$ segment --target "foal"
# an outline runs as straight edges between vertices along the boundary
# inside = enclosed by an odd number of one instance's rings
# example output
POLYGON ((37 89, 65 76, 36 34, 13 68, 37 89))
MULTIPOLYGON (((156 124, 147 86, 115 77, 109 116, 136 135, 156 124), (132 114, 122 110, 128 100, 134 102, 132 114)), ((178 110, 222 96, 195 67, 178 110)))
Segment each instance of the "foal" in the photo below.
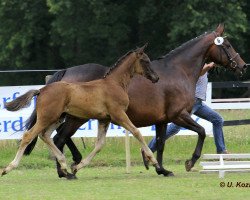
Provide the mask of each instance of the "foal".
POLYGON ((103 145, 107 129, 111 121, 122 126, 133 134, 139 141, 148 158, 156 168, 160 168, 157 161, 148 147, 139 131, 132 123, 126 114, 127 109, 129 104, 129 100, 127 92, 129 83, 134 74, 138 74, 143 76, 155 83, 159 79, 156 73, 150 67, 150 60, 144 52, 144 46, 136 50, 129 52, 119 59, 115 65, 107 72, 103 79, 96 80, 91 82, 74 84, 63 82, 57 82, 46 86, 38 90, 32 90, 23 95, 11 102, 6 104, 7 111, 15 111, 24 107, 30 102, 33 97, 37 95, 37 103, 36 107, 37 113, 37 120, 34 126, 24 134, 18 151, 14 160, 2 171, 2 175, 6 174, 18 165, 28 144, 38 135, 49 147, 55 155, 61 166, 62 171, 68 178, 74 176, 67 172, 67 166, 65 157, 62 153, 54 144, 50 137, 52 133, 63 121, 66 113, 79 118, 86 120, 95 118, 99 120, 98 131, 98 135, 95 149, 91 153, 88 157, 73 168, 74 174, 81 168, 87 165, 97 152, 99 152, 103 145))

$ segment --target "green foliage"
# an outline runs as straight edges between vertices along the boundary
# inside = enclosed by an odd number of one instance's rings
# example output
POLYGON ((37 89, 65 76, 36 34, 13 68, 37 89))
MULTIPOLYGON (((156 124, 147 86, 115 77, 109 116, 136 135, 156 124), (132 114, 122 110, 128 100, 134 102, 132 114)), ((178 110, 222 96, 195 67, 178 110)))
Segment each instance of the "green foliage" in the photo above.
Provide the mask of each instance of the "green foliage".
POLYGON ((240 37, 242 33, 246 32, 247 23, 246 18, 246 14, 242 10, 243 3, 233 0, 229 1, 213 0, 206 0, 204 1, 195 0, 191 1, 181 1, 181 3, 177 2, 176 6, 175 6, 173 11, 182 14, 176 15, 172 15, 171 22, 170 24, 172 28, 168 34, 170 38, 170 41, 185 41, 187 37, 192 37, 193 34, 198 35, 210 29, 214 30, 217 24, 221 23, 225 23, 226 27, 226 34, 239 44, 243 44, 243 38, 240 37))
MULTIPOLYGON (((169 52, 183 43, 207 31, 214 30, 218 23, 224 22, 226 25, 226 34, 235 48, 243 57, 246 62, 250 59, 249 53, 250 40, 249 34, 250 16, 249 11, 250 3, 246 0, 239 1, 233 0, 224 1, 220 0, 206 0, 202 1, 196 0, 182 1, 178 0, 174 1, 166 0, 162 1, 144 0, 129 0, 125 2, 120 0, 116 1, 110 0, 59 0, 38 0, 34 1, 2 0, 0 4, 0 69, 4 70, 11 69, 23 69, 50 68, 59 69, 71 66, 92 62, 98 63, 109 66, 113 64, 122 54, 131 49, 149 42, 148 52, 151 58, 154 59, 169 52)), ((23 79, 30 80, 26 83, 43 84, 43 82, 35 81, 38 77, 30 77, 28 76, 23 79)), ((8 77, 1 78, 3 84, 11 85, 15 78, 8 81, 8 77)), ((226 73, 223 80, 234 80, 232 73, 226 73)), ((221 77, 212 76, 213 80, 221 80, 221 77)), ((243 78, 249 79, 250 73, 243 78)))
POLYGON ((17 68, 40 67, 48 64, 49 59, 47 55, 47 51, 48 47, 45 43, 50 39, 48 34, 50 27, 49 18, 47 7, 44 1, 40 0, 36 1, 28 0, 29 1, 3 0, 0 5, 0 50, 0 59, 1 69, 17 68))
POLYGON ((128 40, 128 36, 127 36, 129 28, 126 24, 126 13, 124 8, 125 4, 108 1, 83 1, 73 2, 68 0, 58 1, 48 0, 49 11, 54 17, 55 19, 52 23, 51 35, 52 39, 51 44, 59 46, 60 54, 68 65, 75 65, 90 62, 94 62, 106 64, 114 62, 114 57, 118 57, 120 55, 121 51, 124 52, 124 46, 126 49, 126 41, 128 40))

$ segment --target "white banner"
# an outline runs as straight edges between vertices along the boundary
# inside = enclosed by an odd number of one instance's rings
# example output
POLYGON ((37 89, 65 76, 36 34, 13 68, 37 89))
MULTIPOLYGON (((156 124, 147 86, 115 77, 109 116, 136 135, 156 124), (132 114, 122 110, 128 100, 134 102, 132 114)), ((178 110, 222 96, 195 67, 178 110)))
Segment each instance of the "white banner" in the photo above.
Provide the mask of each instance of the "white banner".
MULTIPOLYGON (((0 140, 5 139, 20 139, 24 131, 25 122, 28 119, 35 107, 35 98, 28 107, 16 112, 11 112, 7 111, 4 107, 5 102, 9 102, 31 89, 38 89, 44 87, 41 85, 34 85, 32 86, 12 86, 0 87, 0 140)), ((82 126, 78 130, 73 137, 97 137, 97 120, 90 120, 82 126)), ((122 127, 111 124, 109 127, 107 134, 108 137, 120 137, 125 136, 125 132, 122 127)), ((206 129, 206 135, 212 135, 212 124, 204 120, 193 115, 193 119, 206 129)), ((140 128, 140 130, 143 136, 155 136, 155 127, 153 126, 148 127, 140 128)), ((177 135, 198 135, 195 132, 183 129, 177 135)))

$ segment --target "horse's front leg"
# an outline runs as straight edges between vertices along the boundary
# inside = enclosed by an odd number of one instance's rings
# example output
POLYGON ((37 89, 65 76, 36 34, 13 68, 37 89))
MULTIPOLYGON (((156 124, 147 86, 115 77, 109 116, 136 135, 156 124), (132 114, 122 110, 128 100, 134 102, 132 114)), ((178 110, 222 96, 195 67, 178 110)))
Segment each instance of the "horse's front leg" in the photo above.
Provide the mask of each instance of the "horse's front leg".
POLYGON ((195 164, 198 159, 200 158, 203 147, 204 141, 206 136, 205 131, 205 129, 192 119, 189 113, 185 111, 184 111, 174 120, 173 121, 174 123, 180 126, 196 132, 198 133, 198 140, 193 154, 191 159, 188 159, 185 163, 185 165, 186 171, 190 171, 195 164))
POLYGON ((165 124, 157 124, 156 127, 156 140, 157 156, 157 160, 160 166, 160 169, 156 169, 157 174, 160 175, 168 176, 172 176, 174 175, 173 172, 169 171, 165 169, 164 170, 163 163, 163 155, 165 143, 165 138, 167 127, 167 125, 165 124))
POLYGON ((73 174, 74 174, 82 168, 88 165, 97 153, 101 150, 105 143, 105 139, 107 130, 110 123, 110 121, 100 121, 99 119, 98 128, 97 141, 96 141, 94 150, 84 159, 77 165, 73 165, 71 169, 73 174))
MULTIPOLYGON (((160 168, 158 169, 156 169, 157 174, 159 175, 170 176, 174 176, 173 172, 169 171, 165 169, 164 170, 163 163, 163 155, 165 143, 165 141, 167 126, 166 124, 157 124, 156 127, 156 135, 155 139, 156 143, 156 147, 155 148, 157 152, 157 160, 159 164, 160 168)), ((141 150, 141 152, 144 164, 147 170, 148 168, 149 170, 149 159, 148 161, 143 150, 141 150)))

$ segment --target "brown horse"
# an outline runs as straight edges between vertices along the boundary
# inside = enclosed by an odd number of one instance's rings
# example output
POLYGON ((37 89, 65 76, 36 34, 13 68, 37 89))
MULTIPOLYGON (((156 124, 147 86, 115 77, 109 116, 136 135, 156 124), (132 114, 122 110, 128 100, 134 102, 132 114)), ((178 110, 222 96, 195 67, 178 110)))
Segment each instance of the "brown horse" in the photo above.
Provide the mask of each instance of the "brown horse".
POLYGON ((6 104, 6 108, 10 111, 15 111, 24 107, 30 102, 33 97, 37 95, 37 102, 36 106, 37 116, 37 120, 34 126, 24 134, 18 151, 14 160, 3 170, 2 175, 6 174, 18 165, 22 157, 24 151, 28 144, 38 135, 49 147, 55 155, 65 176, 71 177, 71 174, 67 172, 67 166, 65 158, 61 151, 55 145, 50 137, 52 133, 60 124, 67 114, 86 120, 93 119, 98 119, 99 123, 98 128, 98 136, 95 148, 86 159, 82 160, 73 170, 74 174, 81 168, 87 165, 103 145, 107 129, 111 121, 122 126, 129 131, 138 139, 147 155, 148 159, 152 162, 155 167, 159 168, 158 162, 154 157, 144 140, 140 132, 132 123, 126 114, 127 109, 129 104, 129 100, 127 92, 131 78, 136 74, 142 75, 150 80, 154 83, 158 81, 158 76, 150 67, 150 60, 144 51, 145 46, 134 51, 130 51, 119 60, 106 74, 104 78, 86 83, 81 83, 77 84, 62 82, 57 82, 46 86, 39 90, 32 90, 23 95, 11 102, 6 104))
MULTIPOLYGON (((146 80, 136 76, 131 82, 128 91, 130 102, 127 114, 133 123, 138 127, 150 126, 156 124, 156 134, 158 150, 157 151, 157 159, 162 169, 157 169, 157 173, 166 176, 174 175, 169 171, 164 169, 162 165, 162 158, 164 147, 163 137, 166 130, 166 124, 171 121, 181 126, 194 131, 198 133, 199 137, 195 150, 191 159, 186 162, 186 169, 189 171, 200 156, 205 136, 205 132, 203 128, 192 119, 189 114, 192 108, 194 101, 195 86, 199 76, 202 67, 206 61, 213 61, 216 63, 240 72, 246 67, 245 63, 235 51, 226 38, 223 43, 219 45, 215 44, 215 39, 219 40, 224 31, 224 25, 219 25, 215 31, 204 34, 187 42, 160 59, 152 61, 152 68, 157 72, 160 77, 159 83, 151 84, 146 80)), ((74 82, 80 81, 84 82, 97 79, 104 75, 108 69, 102 65, 94 64, 85 64, 85 65, 69 68, 65 70, 57 72, 49 82, 59 81, 74 82)), ((68 145, 73 155, 73 159, 77 165, 81 160, 81 155, 70 138, 81 125, 87 121, 67 115, 65 123, 57 130, 58 134, 54 137, 54 141, 57 147, 62 151, 65 143, 68 145)), ((36 120, 36 112, 34 111, 28 124, 31 128, 36 120)), ((58 168, 59 178, 65 175, 60 172, 60 168, 58 168)), ((35 142, 33 142, 30 147, 28 153, 30 152, 35 142)))

